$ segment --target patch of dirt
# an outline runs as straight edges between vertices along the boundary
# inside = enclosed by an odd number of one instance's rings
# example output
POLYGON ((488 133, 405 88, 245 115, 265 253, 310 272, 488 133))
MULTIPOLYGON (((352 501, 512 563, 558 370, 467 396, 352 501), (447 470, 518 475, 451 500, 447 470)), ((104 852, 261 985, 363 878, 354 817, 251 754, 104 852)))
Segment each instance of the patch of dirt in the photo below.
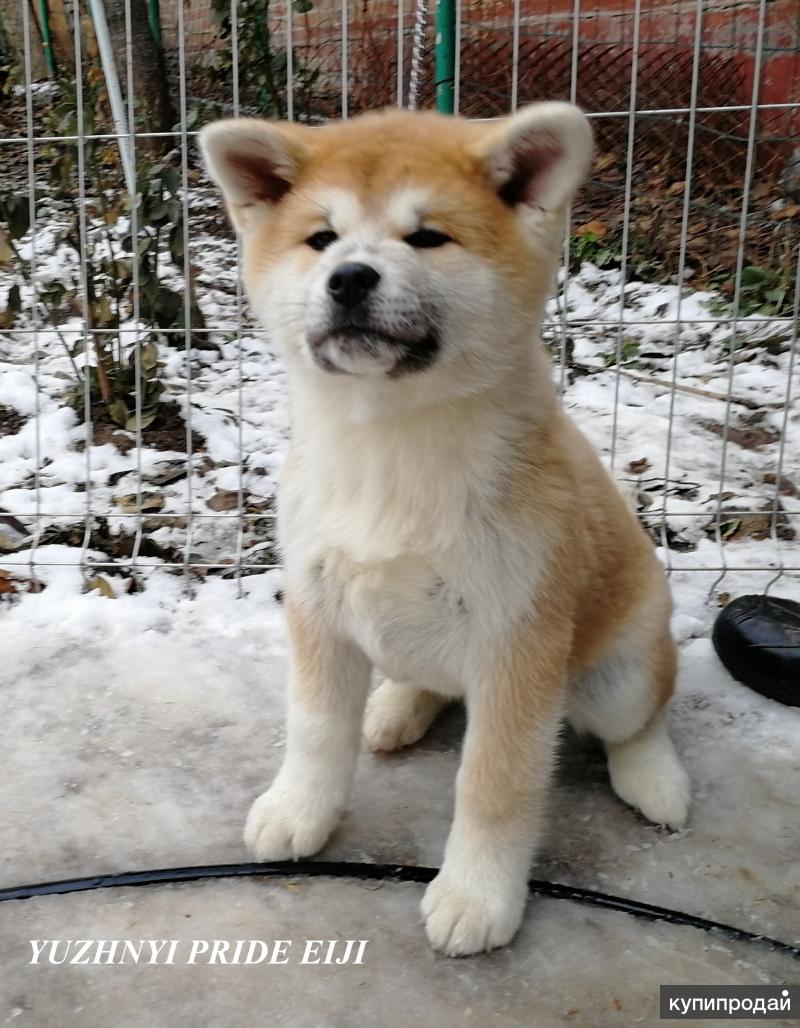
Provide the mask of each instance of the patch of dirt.
MULTIPOLYGON (((27 154, 25 146, 3 145, 0 149, 0 179, 3 183, 4 192, 10 192, 15 189, 25 189, 27 181, 27 154)), ((25 140, 27 132, 25 98, 9 91, 0 102, 0 130, 5 138, 17 138, 25 140)))
MULTIPOLYGON (((782 475, 780 478, 779 492, 783 495, 795 497, 798 496, 798 488, 793 481, 787 477, 782 475)), ((775 473, 764 473, 762 480, 765 484, 774 485, 778 484, 778 479, 775 473)))
POLYGON ((730 508, 720 510, 718 523, 716 518, 704 528, 707 534, 712 539, 716 538, 718 527, 722 537, 726 542, 745 538, 761 541, 771 538, 774 518, 775 532, 778 539, 784 541, 793 541, 796 537, 796 533, 779 504, 773 512, 773 504, 768 501, 760 510, 750 513, 738 514, 730 508))
MULTIPOLYGON (((752 418, 748 418, 738 425, 731 424, 728 428, 727 435, 728 440, 746 449, 755 449, 776 442, 780 437, 780 432, 758 423, 762 419, 757 416, 752 418)), ((710 421, 702 421, 702 425, 709 431, 718 436, 722 437, 724 432, 724 426, 718 423, 710 421)))
POLYGON ((25 425, 28 419, 12 408, 0 404, 0 437, 5 436, 14 435, 25 425))
MULTIPOLYGON (((117 560, 132 557, 136 537, 132 534, 111 535, 107 519, 98 517, 89 537, 88 548, 100 551, 117 560)), ((41 544, 46 545, 56 544, 82 548, 84 539, 84 525, 80 523, 63 527, 55 526, 47 529, 42 533, 41 544)), ((177 563, 183 559, 182 552, 176 548, 160 545, 143 533, 138 552, 139 556, 147 558, 157 558, 169 563, 177 563)))
MULTIPOLYGON (((150 425, 142 431, 142 444, 161 451, 186 452, 186 423, 177 404, 171 403, 160 404, 158 417, 150 425)), ((91 413, 94 445, 101 445, 112 442, 123 455, 137 446, 134 433, 123 431, 109 416, 105 406, 101 401, 93 405, 91 413)), ((205 452, 205 439, 193 429, 191 438, 193 452, 205 452)), ((86 446, 80 442, 76 447, 80 450, 86 446)), ((79 409, 79 417, 82 417, 82 409, 79 409)))

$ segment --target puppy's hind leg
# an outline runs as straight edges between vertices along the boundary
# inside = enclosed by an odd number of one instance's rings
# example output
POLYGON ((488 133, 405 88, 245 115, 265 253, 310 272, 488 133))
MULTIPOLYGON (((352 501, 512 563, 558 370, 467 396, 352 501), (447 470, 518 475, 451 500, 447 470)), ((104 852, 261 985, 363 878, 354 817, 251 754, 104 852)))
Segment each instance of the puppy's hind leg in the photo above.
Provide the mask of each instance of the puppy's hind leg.
POLYGON ((570 698, 569 719, 577 731, 587 731, 604 741, 612 787, 622 800, 639 811, 650 821, 677 830, 686 824, 690 803, 690 782, 667 731, 667 704, 674 688, 676 657, 674 644, 665 630, 651 648, 625 640, 595 668, 586 673, 574 687, 570 698))
POLYGON ((438 715, 450 703, 449 699, 436 693, 412 685, 386 680, 368 697, 363 733, 368 748, 376 752, 390 752, 413 744, 423 737, 438 715))
POLYGON ((640 811, 650 821, 678 830, 685 826, 690 804, 690 782, 667 731, 666 716, 663 710, 634 737, 621 743, 606 743, 609 773, 613 789, 622 800, 640 811))

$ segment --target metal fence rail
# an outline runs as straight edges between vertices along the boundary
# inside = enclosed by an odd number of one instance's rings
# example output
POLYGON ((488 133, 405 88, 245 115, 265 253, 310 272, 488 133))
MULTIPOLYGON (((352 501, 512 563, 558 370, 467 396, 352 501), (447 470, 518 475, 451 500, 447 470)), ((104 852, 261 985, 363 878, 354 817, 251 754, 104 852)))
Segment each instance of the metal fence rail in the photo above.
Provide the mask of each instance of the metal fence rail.
MULTIPOLYGON (((589 36, 592 11, 572 0, 559 18, 539 16, 535 0, 493 5, 490 17, 454 0, 454 109, 475 116, 496 116, 532 99, 544 79, 566 99, 588 104, 603 152, 619 159, 608 182, 597 169, 568 226, 559 296, 546 329, 568 404, 575 377, 602 373, 613 399, 599 438, 616 473, 642 490, 647 472, 620 466, 620 422, 625 390, 638 378, 650 397, 667 396, 668 415, 662 466, 648 469, 659 480, 642 515, 671 568, 709 572, 760 571, 773 581, 800 573, 800 554, 794 535, 800 524, 786 470, 800 448, 796 394, 800 273, 798 249, 800 150, 795 151, 800 115, 800 81, 794 80, 783 99, 765 91, 764 66, 775 54, 768 0, 740 4, 752 17, 749 81, 722 103, 736 66, 733 43, 723 56, 707 25, 721 7, 715 0, 671 4, 682 25, 680 40, 643 41, 641 29, 654 10, 637 0, 618 5, 628 13, 629 36, 611 41, 589 36), (705 505, 715 557, 704 547, 693 559, 676 544, 674 524, 700 516, 676 504, 675 444, 697 428, 682 415, 682 400, 697 393, 718 402, 716 493, 705 505), (669 239, 670 273, 650 268, 650 283, 670 277, 677 291, 669 313, 639 315, 626 286, 639 275, 640 202, 650 188, 642 171, 662 147, 676 171, 659 231, 669 239), (784 377, 779 396, 774 388, 763 408, 777 426, 757 448, 766 476, 752 504, 727 495, 738 468, 735 414, 744 408, 757 415, 759 403, 750 383, 743 401, 739 391, 742 351, 768 343, 771 328, 780 334, 776 356, 764 364, 784 377), (570 285, 581 273, 571 246, 615 204, 617 305, 589 318, 569 307, 570 285), (695 302, 687 312, 700 223, 731 235, 727 312, 701 315, 695 302), (722 330, 726 332, 721 390, 684 381, 687 333, 695 340, 722 330), (780 304, 776 315, 744 309, 752 293, 750 253, 763 246, 765 275, 772 274, 769 255, 781 254, 780 304), (763 559, 739 562, 733 523, 758 516, 764 521, 756 534, 763 559), (606 338, 608 367, 585 366, 573 357, 573 341, 606 338), (661 350, 649 365, 625 357, 632 331, 641 342, 657 327, 661 350), (602 103, 588 72, 599 63, 607 70, 602 103), (666 46, 680 45, 679 82, 663 55, 666 46), (709 175, 726 173, 724 197, 708 194, 709 175), (718 167, 722 153, 732 154, 730 171, 718 167)), ((247 387, 251 374, 245 342, 257 334, 237 280, 227 301, 197 323, 204 301, 203 286, 196 284, 198 261, 208 257, 208 220, 220 222, 196 166, 195 127, 215 111, 236 115, 258 110, 246 52, 252 26, 242 24, 235 0, 226 13, 228 27, 214 53, 228 52, 226 75, 204 96, 198 95, 198 56, 186 31, 186 3, 177 2, 175 48, 168 60, 176 119, 174 128, 154 130, 139 126, 137 49, 131 0, 123 0, 125 49, 117 53, 116 72, 124 102, 112 122, 89 108, 98 88, 109 91, 109 67, 103 74, 96 42, 100 24, 82 0, 70 3, 72 65, 58 71, 73 82, 76 113, 55 131, 34 72, 37 30, 28 0, 11 0, 18 5, 23 43, 19 72, 21 121, 0 124, 0 181, 8 180, 7 196, 27 196, 28 233, 20 236, 5 273, 24 282, 25 304, 2 328, 3 358, 30 369, 35 384, 32 503, 4 510, 31 534, 21 552, 0 554, 0 568, 77 563, 91 573, 99 567, 123 567, 134 575, 152 566, 180 570, 192 577, 214 570, 237 577, 279 566, 271 547, 272 510, 248 510, 247 387), (47 498, 41 406, 52 385, 43 366, 59 332, 73 342, 82 337, 85 362, 98 340, 130 350, 135 386, 132 435, 134 508, 123 512, 97 500, 96 395, 84 366, 82 403, 84 467, 82 510, 60 509, 47 498), (135 194, 161 140, 174 149, 175 191, 181 214, 171 246, 180 253, 168 280, 181 301, 180 324, 145 325, 146 292, 137 258, 131 258, 125 313, 112 327, 98 323, 94 302, 97 272, 90 262, 105 229, 98 216, 95 161, 104 160, 125 204, 117 219, 137 245, 146 227, 135 194), (170 364, 173 393, 180 396, 185 421, 183 494, 168 511, 147 511, 143 376, 147 341, 155 332, 163 349, 181 354, 182 370, 170 364), (239 343, 232 366, 238 397, 228 409, 236 428, 230 508, 210 511, 196 477, 203 455, 196 450, 199 349, 204 339, 239 343), (53 254, 43 252, 43 239, 59 218, 63 197, 75 204, 76 302, 60 325, 44 299, 53 276, 53 254), (122 556, 96 558, 99 522, 109 538, 123 527, 131 542, 122 556), (67 556, 39 552, 57 536, 58 525, 82 527, 67 556), (148 556, 146 543, 162 526, 183 538, 166 556, 148 556), (75 156, 61 195, 45 175, 51 161, 64 153, 75 156), (215 550, 196 546, 213 523, 224 537, 215 550), (115 171, 114 147, 125 157, 115 171)), ((290 119, 353 115, 370 102, 408 104, 409 89, 419 89, 421 107, 435 100, 433 30, 410 0, 382 6, 372 19, 346 0, 303 14, 290 2, 266 7, 281 113, 290 119), (412 61, 415 22, 423 59, 412 61)), ((123 231, 107 247, 124 252, 123 231)), ((236 255, 228 243, 225 259, 232 268, 236 255)), ((800 14, 794 41, 800 45, 800 14)))

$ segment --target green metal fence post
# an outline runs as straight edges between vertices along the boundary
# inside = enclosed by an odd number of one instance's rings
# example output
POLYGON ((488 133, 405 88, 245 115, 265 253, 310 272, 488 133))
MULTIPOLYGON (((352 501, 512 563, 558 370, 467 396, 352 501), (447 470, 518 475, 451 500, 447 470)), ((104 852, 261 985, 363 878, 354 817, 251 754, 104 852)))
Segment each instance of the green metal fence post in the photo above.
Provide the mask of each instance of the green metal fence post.
POLYGON ((49 12, 47 0, 40 0, 39 6, 42 44, 48 75, 52 78, 56 76, 55 61, 52 46, 52 40, 49 21, 49 12))
POLYGON ((439 113, 452 114, 454 110, 455 44, 455 0, 436 0, 435 11, 435 66, 436 106, 439 113))
POLYGON ((159 0, 148 0, 147 7, 149 24, 152 36, 157 45, 161 48, 162 44, 161 21, 160 14, 160 5, 159 0))

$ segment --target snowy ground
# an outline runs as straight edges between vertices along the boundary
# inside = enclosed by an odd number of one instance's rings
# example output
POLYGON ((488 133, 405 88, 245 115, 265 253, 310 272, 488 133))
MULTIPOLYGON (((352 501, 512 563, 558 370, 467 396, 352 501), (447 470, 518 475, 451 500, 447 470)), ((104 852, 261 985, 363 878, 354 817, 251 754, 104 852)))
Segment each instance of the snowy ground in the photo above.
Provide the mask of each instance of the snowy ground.
MULTIPOLYGON (((793 540, 800 523, 800 411, 786 398, 799 392, 800 360, 790 375, 792 326, 788 319, 742 319, 735 325, 719 312, 719 296, 675 287, 629 282, 620 311, 620 274, 586 264, 551 308, 548 338, 557 355, 564 339, 568 359, 562 376, 565 404, 631 490, 658 543, 670 543, 663 558, 675 567, 755 567, 800 566, 793 540), (768 511, 778 505, 774 526, 768 511), (722 434, 729 421, 727 446, 722 434)), ((138 488, 148 540, 197 562, 269 564, 274 558, 270 548, 271 502, 286 440, 283 371, 236 294, 236 247, 215 228, 220 217, 216 200, 200 188, 192 196, 192 258, 198 273, 197 288, 212 347, 186 353, 182 331, 163 336, 159 348, 168 395, 201 438, 202 450, 187 459, 183 440, 174 452, 133 446, 122 452, 116 440, 92 445, 77 412, 65 405, 65 395, 75 376, 66 349, 82 337, 82 319, 74 314, 56 329, 40 319, 35 335, 30 288, 22 284, 24 314, 14 331, 0 333, 0 404, 30 420, 17 432, 0 437, 0 507, 33 530, 37 508, 44 540, 62 542, 65 527, 81 523, 87 508, 97 517, 109 518, 109 534, 135 532, 138 488)), ((40 286, 57 279, 68 285, 77 282, 77 257, 46 223, 37 232, 36 253, 40 286)), ((179 271, 165 258, 160 268, 165 282, 182 289, 179 271)), ((0 310, 14 277, 0 270, 0 310)), ((25 538, 15 540, 15 561, 27 560, 25 538)), ((718 591, 736 593, 741 584, 730 577, 718 591)), ((127 342, 134 340, 138 326, 131 320, 125 323, 127 342)), ((20 246, 24 258, 33 253, 29 239, 20 246)), ((124 218, 110 238, 125 234, 124 218)), ((96 246, 109 237, 104 224, 96 246)))
MULTIPOLYGON (((288 881, 232 882, 31 900, 0 906, 0 1022, 43 1028, 102 1028, 150 1023, 251 1028, 255 1008, 271 1023, 311 1026, 374 1024, 559 1028, 656 1025, 659 983, 781 983, 796 980, 796 963, 771 949, 555 901, 533 899, 518 940, 507 950, 477 960, 449 961, 429 951, 419 919, 420 886, 288 881), (361 938, 371 940, 365 965, 316 974, 310 968, 214 968, 30 967, 28 939, 258 939, 361 938)), ((245 597, 236 599, 234 582, 209 578, 192 600, 182 593, 180 579, 165 574, 158 587, 111 601, 95 591, 81 596, 79 572, 60 569, 42 594, 27 597, 6 614, 0 682, 0 744, 5 759, 0 804, 4 812, 0 886, 129 869, 245 860, 241 834, 246 807, 276 772, 283 750, 285 642, 271 573, 244 579, 245 597)), ((646 823, 613 797, 601 751, 587 742, 566 736, 536 876, 676 908, 799 944, 800 872, 799 711, 781 707, 730 681, 705 638, 685 642, 672 731, 693 780, 693 811, 688 829, 673 835, 646 823)), ((450 822, 463 716, 455 709, 417 747, 389 758, 362 752, 350 809, 323 854, 326 858, 438 865, 450 822)))
MULTIPOLYGON (((104 573, 105 587, 88 590, 80 568, 85 510, 109 519, 106 540, 135 530, 137 518, 127 518, 142 473, 143 537, 200 563, 272 563, 269 512, 286 438, 284 375, 244 310, 239 342, 230 335, 238 320, 234 244, 198 233, 194 239, 201 303, 219 348, 185 355, 179 337, 160 346, 170 393, 205 442, 186 477, 175 479, 186 451, 121 449, 112 441, 84 449, 86 431, 63 399, 72 367, 52 326, 0 335, 0 405, 19 413, 21 426, 0 441, 0 570, 29 579, 31 557, 43 591, 5 596, 0 694, 5 772, 0 801, 6 815, 0 884, 115 870, 242 859, 240 832, 246 805, 278 766, 283 738, 284 629, 278 601, 281 572, 182 576, 155 556, 140 557, 138 591, 130 592, 130 560, 91 545, 86 561, 117 563, 121 574, 104 573), (41 536, 36 542, 37 483, 41 536)), ((673 836, 647 825, 612 798, 600 754, 576 740, 566 739, 550 834, 536 874, 683 909, 799 943, 800 712, 768 702, 733 682, 719 666, 707 638, 722 593, 757 592, 775 575, 779 560, 797 569, 800 525, 800 414, 796 403, 784 414, 790 378, 790 322, 740 321, 730 376, 731 324, 713 315, 714 297, 685 291, 676 332, 677 289, 630 283, 620 323, 620 275, 586 266, 568 283, 566 314, 571 364, 565 375, 565 403, 631 489, 671 568, 682 663, 674 733, 696 783, 691 827, 673 836), (729 386, 731 432, 723 479, 720 460, 729 386), (780 514, 773 534, 766 514, 779 492, 780 514)), ((657 1023, 652 1005, 657 981, 783 981, 791 971, 775 954, 574 910, 534 914, 517 949, 484 965, 497 1002, 476 993, 482 972, 445 971, 427 953, 416 918, 416 890, 374 905, 343 899, 336 931, 346 938, 371 929, 389 941, 383 966, 411 961, 405 984, 417 983, 440 1024, 484 1023, 519 1024, 523 1007, 508 998, 518 988, 542 1003, 541 1025, 657 1023), (620 981, 591 1016, 571 1013, 616 972, 620 981), (559 992, 560 968, 574 980, 574 1003, 559 992), (451 1007, 434 984, 442 973, 450 976, 451 1007), (618 972, 596 953, 619 953, 618 972), (646 996, 630 992, 639 980, 653 984, 646 996)), ((327 852, 354 859, 438 864, 449 820, 461 722, 456 712, 413 752, 385 760, 363 754, 353 808, 327 852)), ((80 900, 0 911, 0 948, 4 967, 13 969, 2 996, 10 1023, 53 1024, 42 1011, 55 995, 21 972, 16 933, 65 931, 67 924, 137 936, 154 929, 165 938, 202 898, 173 890, 159 912, 141 894, 94 906, 80 900)), ((233 931, 220 913, 246 893, 227 886, 206 891, 208 924, 233 931)), ((294 913, 308 936, 319 930, 311 887, 294 913)), ((800 574, 786 572, 774 592, 800 600, 800 574)), ((60 1025, 102 1023, 82 1013, 62 1010, 60 1025)), ((248 903, 278 909, 257 886, 247 886, 248 903)), ((81 333, 77 317, 59 328, 68 343, 81 333)), ((47 259, 52 274, 67 274, 66 254, 47 259)), ((82 982, 101 1000, 107 977, 82 982)), ((416 1000, 397 1024, 421 1023, 411 1009, 427 1009, 416 1000)), ((564 308, 552 304, 552 332, 556 334, 564 308)), ((11 281, 0 272, 0 309, 11 281)), ((213 1005, 226 1025, 241 1022, 213 1005)), ((371 995, 369 971, 359 986, 371 995)))

